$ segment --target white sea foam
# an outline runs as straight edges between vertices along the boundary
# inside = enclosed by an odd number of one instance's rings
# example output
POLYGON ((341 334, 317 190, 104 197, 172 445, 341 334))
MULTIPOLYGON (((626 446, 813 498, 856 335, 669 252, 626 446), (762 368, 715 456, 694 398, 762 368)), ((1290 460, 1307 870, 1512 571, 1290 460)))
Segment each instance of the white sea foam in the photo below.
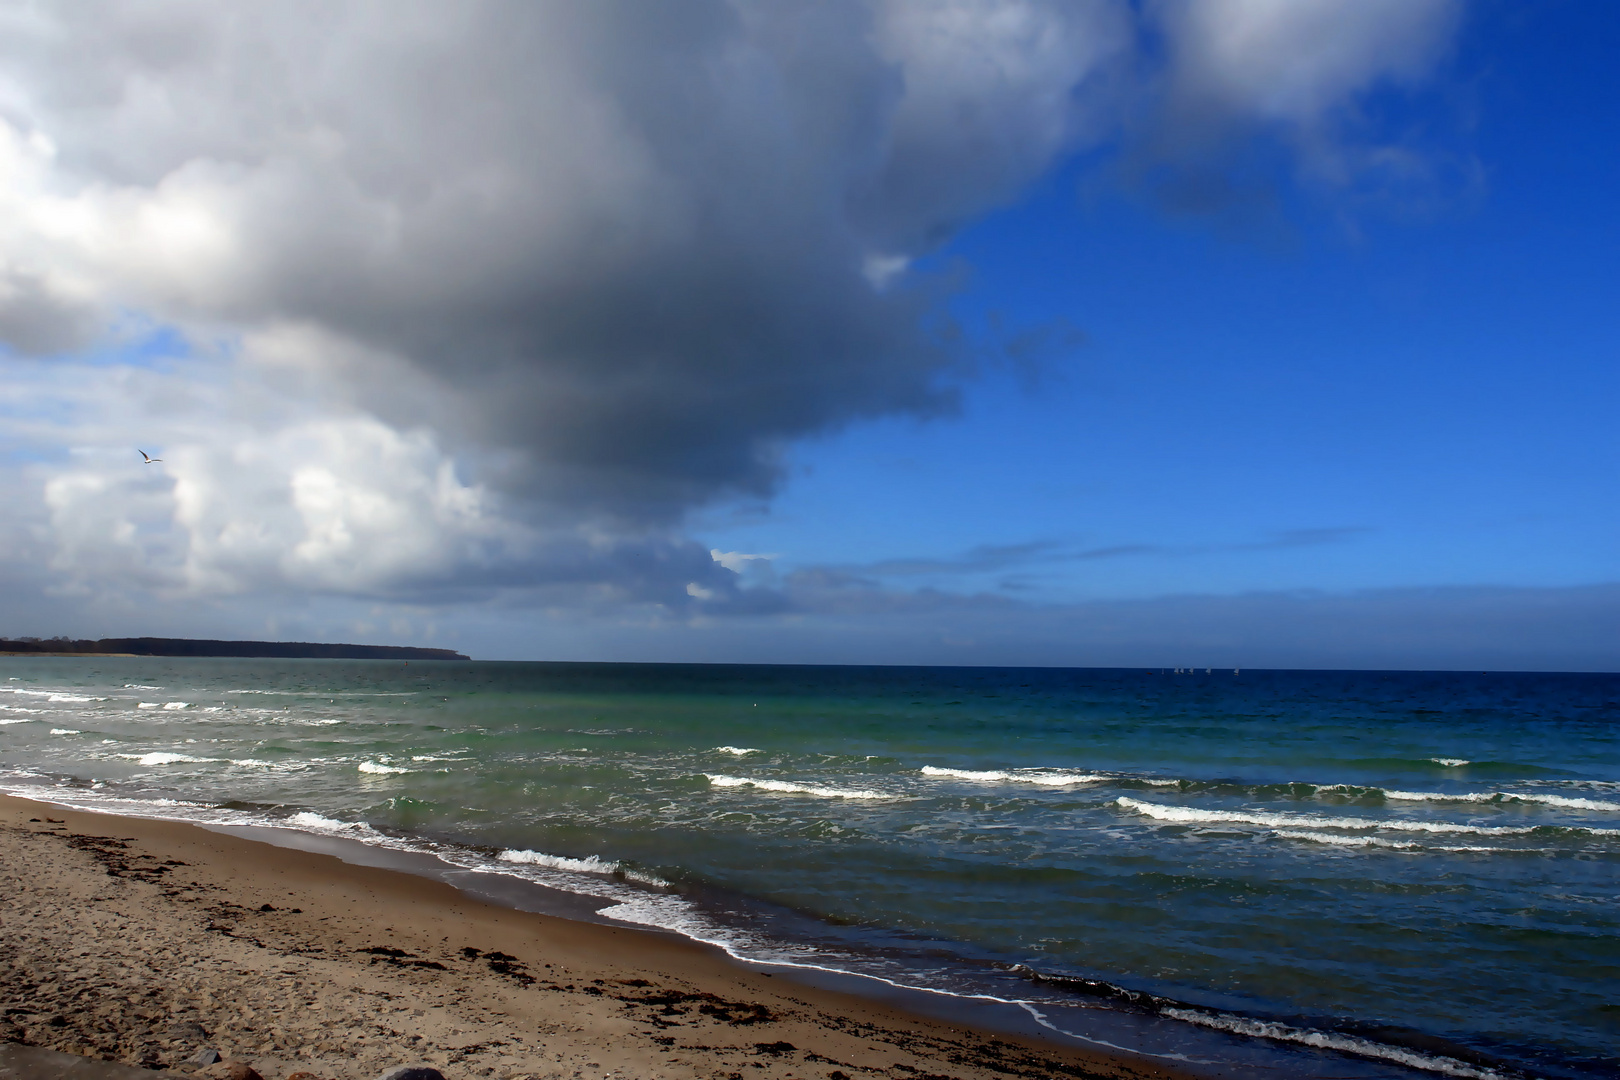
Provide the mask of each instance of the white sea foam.
MULTIPOLYGON (((613 864, 596 857, 574 861, 532 852, 504 851, 497 860, 379 834, 366 823, 338 821, 308 810, 282 820, 169 799, 132 800, 84 792, 52 792, 52 801, 100 810, 115 806, 141 815, 231 825, 261 824, 348 837, 374 846, 431 853, 458 868, 495 873, 495 862, 506 863, 519 876, 528 868, 542 874, 538 880, 588 896, 601 896, 609 901, 596 912, 615 921, 663 928, 721 948, 735 958, 781 966, 832 972, 851 970, 820 949, 772 940, 743 928, 719 926, 684 896, 639 892, 601 874, 613 864), (582 869, 594 876, 571 883, 568 876, 582 869)), ((1498 1074, 1446 1058, 1425 1055, 1348 1036, 1227 1015, 1167 1009, 1164 1015, 1210 1028, 1340 1050, 1400 1062, 1470 1080, 1503 1080, 1498 1074)), ((852 970, 885 985, 1015 1005, 1030 1013, 1043 1026, 1061 1032, 1032 1002, 986 994, 959 994, 856 969, 852 970)), ((625 876, 663 885, 653 877, 626 871, 625 876)), ((37 789, 21 788, 16 792, 37 799, 37 789)))
POLYGON ((107 698, 95 697, 63 693, 51 693, 46 700, 53 702, 78 703, 86 703, 94 701, 103 701, 107 698))
POLYGON ((869 800, 890 800, 898 797, 889 793, 868 789, 843 789, 790 783, 779 781, 710 774, 704 774, 713 786, 727 788, 745 786, 778 793, 808 795, 818 797, 869 800))
POLYGON ((190 703, 181 701, 171 701, 163 704, 162 708, 165 710, 176 711, 183 710, 190 707, 190 703))
POLYGON ((653 874, 627 867, 617 862, 603 859, 594 855, 581 859, 577 859, 524 849, 506 849, 497 856, 498 861, 510 864, 532 866, 572 873, 585 873, 603 875, 615 875, 659 888, 669 888, 669 883, 653 874))
POLYGON ((162 686, 141 684, 123 684, 123 688, 128 689, 151 690, 161 690, 166 688, 162 686))
POLYGON ((510 863, 543 866, 567 871, 606 874, 611 874, 620 869, 619 864, 593 855, 580 859, 558 856, 526 849, 506 849, 497 856, 500 861, 510 863))
POLYGON ((1286 830, 1276 830, 1273 835, 1282 838, 1349 847, 1373 847, 1400 850, 1409 850, 1419 848, 1419 844, 1413 841, 1394 841, 1368 836, 1344 836, 1327 833, 1315 833, 1286 830))
POLYGON ((1449 768, 1453 768, 1465 766, 1473 763, 1468 759, 1434 757, 1429 760, 1449 768))
POLYGON ((143 710, 158 709, 162 707, 160 703, 137 702, 137 708, 143 710))
POLYGON ((362 823, 354 823, 344 822, 329 818, 314 812, 306 811, 292 815, 287 822, 301 829, 332 833, 351 833, 355 832, 370 833, 374 832, 369 825, 362 823))
POLYGON ((730 754, 736 756, 742 756, 763 752, 757 749, 725 745, 713 748, 714 752, 730 754))
POLYGON ((1620 811, 1620 803, 1599 800, 1533 793, 1501 792, 1450 793, 1436 792, 1411 792, 1386 789, 1383 793, 1386 799, 1413 801, 1487 803, 1523 802, 1572 809, 1599 811, 1620 811))
POLYGON ((120 754, 119 757, 135 760, 138 764, 152 766, 182 763, 206 763, 216 761, 220 759, 205 758, 171 752, 151 752, 143 754, 120 754))
MULTIPOLYGON (((1212 810, 1145 802, 1122 796, 1116 799, 1117 805, 1157 819, 1192 824, 1209 824, 1222 823, 1249 824, 1279 829, 1381 830, 1454 834, 1495 835, 1522 835, 1534 831, 1534 827, 1485 826, 1459 823, 1409 820, 1330 817, 1269 812, 1212 810)), ((1620 835, 1620 830, 1570 826, 1585 832, 1602 835, 1620 835)))
POLYGON ((925 776, 944 777, 984 782, 1013 782, 1049 786, 1066 786, 1104 781, 1109 778, 1104 775, 1028 769, 1022 769, 1010 772, 997 770, 981 771, 924 766, 919 771, 925 776))
POLYGON ((79 729, 53 728, 48 732, 52 735, 76 735, 81 733, 79 729))
POLYGON ((469 760, 463 757, 457 756, 414 755, 410 758, 414 762, 455 762, 469 760))
POLYGON ((1423 1053, 1340 1033, 1323 1031, 1227 1014, 1211 1014, 1196 1010, 1166 1007, 1160 1014, 1201 1026, 1253 1037, 1259 1037, 1351 1053, 1470 1080, 1506 1080, 1503 1074, 1443 1056, 1423 1053))
POLYGON ((403 774, 413 771, 409 769, 366 760, 359 763, 357 767, 358 771, 365 774, 374 774, 378 775, 391 774, 403 774))

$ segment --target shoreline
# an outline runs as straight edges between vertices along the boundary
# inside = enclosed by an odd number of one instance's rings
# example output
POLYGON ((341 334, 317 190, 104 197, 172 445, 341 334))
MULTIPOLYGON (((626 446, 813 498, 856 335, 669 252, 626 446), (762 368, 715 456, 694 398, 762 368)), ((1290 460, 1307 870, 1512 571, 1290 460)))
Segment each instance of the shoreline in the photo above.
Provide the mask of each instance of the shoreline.
POLYGON ((718 949, 656 930, 575 920, 515 909, 403 869, 355 864, 331 854, 251 839, 236 829, 76 810, 0 795, 1 963, 7 975, 0 1041, 18 1041, 110 1060, 175 1069, 204 1045, 252 1066, 268 1080, 306 1071, 335 1080, 373 1076, 394 1065, 426 1062, 457 1076, 524 1077, 794 1080, 989 1080, 993 1077, 1093 1077, 1111 1080, 1168 1080, 1196 1075, 1161 1064, 924 1014, 738 962, 718 949))

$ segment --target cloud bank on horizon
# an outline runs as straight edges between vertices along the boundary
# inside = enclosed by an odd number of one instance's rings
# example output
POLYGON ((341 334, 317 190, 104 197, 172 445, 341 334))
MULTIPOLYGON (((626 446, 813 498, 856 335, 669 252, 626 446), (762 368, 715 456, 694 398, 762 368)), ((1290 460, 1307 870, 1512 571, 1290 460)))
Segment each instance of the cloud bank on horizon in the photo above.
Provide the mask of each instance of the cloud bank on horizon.
POLYGON ((875 417, 949 415, 976 362, 944 316, 953 276, 916 264, 1080 153, 1104 151, 1172 194, 1207 184, 1233 150, 1259 138, 1288 148, 1301 176, 1347 184, 1378 148, 1358 143, 1347 120, 1364 94, 1419 84, 1451 45, 1462 12, 1456 0, 1123 0, 642 4, 390 3, 7 5, 0 16, 0 318, 7 425, 10 576, 49 602, 136 612, 152 602, 220 606, 242 597, 305 597, 437 607, 481 603, 670 617, 843 610, 853 587, 828 569, 782 583, 744 555, 709 552, 685 527, 696 510, 779 491, 794 443, 875 417), (161 468, 132 461, 136 445, 165 458, 161 468))

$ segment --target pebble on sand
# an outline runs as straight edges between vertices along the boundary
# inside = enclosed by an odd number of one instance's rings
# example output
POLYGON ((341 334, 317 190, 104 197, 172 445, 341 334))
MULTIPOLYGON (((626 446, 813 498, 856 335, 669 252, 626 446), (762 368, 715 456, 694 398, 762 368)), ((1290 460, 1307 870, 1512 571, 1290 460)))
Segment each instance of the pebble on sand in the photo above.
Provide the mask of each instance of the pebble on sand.
POLYGON ((437 1069, 429 1066, 420 1065, 418 1066, 401 1066, 381 1074, 376 1080, 446 1080, 437 1069))

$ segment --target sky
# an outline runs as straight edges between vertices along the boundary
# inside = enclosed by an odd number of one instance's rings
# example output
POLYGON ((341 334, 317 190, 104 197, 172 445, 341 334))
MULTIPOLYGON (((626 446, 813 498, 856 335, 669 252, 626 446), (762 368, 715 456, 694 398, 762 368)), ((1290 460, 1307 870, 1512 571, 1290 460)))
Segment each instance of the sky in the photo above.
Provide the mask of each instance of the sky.
POLYGON ((725 662, 1620 670, 1620 336, 1615 317, 1619 273, 1620 13, 1597 0, 1086 0, 443 4, 439 3, 0 5, 0 635, 233 637, 442 645, 482 658, 725 662))

